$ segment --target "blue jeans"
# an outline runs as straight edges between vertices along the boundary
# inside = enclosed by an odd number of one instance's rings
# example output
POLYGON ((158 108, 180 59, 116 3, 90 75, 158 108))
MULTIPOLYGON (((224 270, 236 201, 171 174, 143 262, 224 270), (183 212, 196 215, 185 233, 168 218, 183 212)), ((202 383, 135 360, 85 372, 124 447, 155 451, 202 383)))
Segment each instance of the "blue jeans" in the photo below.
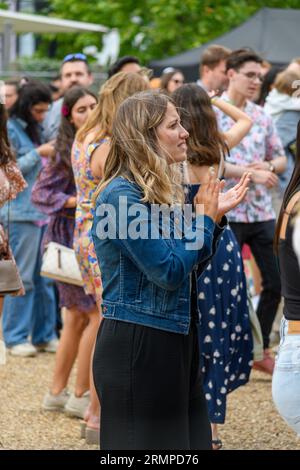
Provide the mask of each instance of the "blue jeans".
POLYGON ((17 263, 24 286, 26 292, 25 296, 17 297, 6 296, 3 309, 3 336, 6 344, 8 347, 27 342, 30 335, 33 344, 45 343, 56 337, 55 329, 56 323, 56 305, 53 284, 52 280, 40 277, 41 257, 41 251, 40 253, 41 242, 45 227, 39 227, 31 222, 12 222, 10 225, 10 244, 17 263))
POLYGON ((300 436, 300 354, 300 334, 287 334, 289 321, 284 318, 282 320, 280 333, 281 337, 278 354, 276 361, 275 369, 273 374, 272 387, 273 400, 279 413, 291 428, 300 436))

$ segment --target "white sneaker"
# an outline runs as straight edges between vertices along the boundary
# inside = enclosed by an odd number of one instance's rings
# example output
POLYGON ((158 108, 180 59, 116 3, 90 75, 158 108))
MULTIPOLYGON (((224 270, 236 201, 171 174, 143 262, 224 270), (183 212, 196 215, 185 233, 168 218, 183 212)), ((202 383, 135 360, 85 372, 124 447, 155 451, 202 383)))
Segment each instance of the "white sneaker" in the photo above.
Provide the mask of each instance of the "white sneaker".
POLYGON ((65 406, 65 411, 68 416, 78 417, 79 418, 84 418, 84 414, 90 402, 90 393, 91 392, 87 391, 80 397, 76 397, 73 393, 70 397, 65 406))
POLYGON ((70 397, 70 395, 66 388, 60 394, 56 395, 51 394, 51 392, 47 392, 43 399, 42 406, 43 409, 49 411, 64 411, 64 409, 65 405, 70 397))
POLYGON ((37 350, 31 343, 27 342, 19 344, 18 344, 7 349, 10 354, 14 356, 29 357, 33 357, 37 355, 37 350))
POLYGON ((53 339, 46 343, 36 345, 36 347, 39 352, 43 352, 56 353, 58 347, 59 341, 57 338, 53 338, 53 339))

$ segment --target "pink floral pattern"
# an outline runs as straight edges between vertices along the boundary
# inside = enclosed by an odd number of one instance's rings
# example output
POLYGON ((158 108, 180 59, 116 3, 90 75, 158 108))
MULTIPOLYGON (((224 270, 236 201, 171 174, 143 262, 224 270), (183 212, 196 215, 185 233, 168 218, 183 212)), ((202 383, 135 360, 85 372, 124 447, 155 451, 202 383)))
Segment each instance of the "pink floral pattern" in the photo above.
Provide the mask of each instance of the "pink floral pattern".
MULTIPOLYGON (((284 150, 280 139, 276 132, 272 119, 262 108, 248 100, 244 111, 252 118, 253 125, 250 131, 239 144, 230 151, 227 161, 234 164, 246 166, 251 163, 271 160, 284 155, 284 150)), ((239 205, 228 214, 229 221, 234 222, 241 222, 245 223, 271 220, 275 218, 275 213, 273 208, 270 190, 263 185, 251 183, 245 198, 239 205)), ((231 118, 219 110, 216 110, 219 126, 222 132, 226 132, 233 126, 234 122, 231 118)), ((234 178, 227 178, 226 183, 225 190, 229 189, 235 185, 238 180, 234 178)), ((224 93, 222 98, 229 101, 228 94, 224 93)))
POLYGON ((93 175, 90 168, 90 158, 92 153, 101 143, 90 144, 86 147, 75 140, 72 151, 72 163, 77 191, 77 206, 75 218, 74 247, 83 279, 85 292, 94 296, 97 302, 101 302, 102 290, 101 275, 96 254, 94 248, 94 246, 90 232, 93 220, 93 209, 92 196, 97 187, 99 182, 93 175))
POLYGON ((10 199, 15 199, 18 193, 22 191, 27 187, 27 183, 23 177, 21 172, 17 165, 14 161, 9 161, 6 165, 0 168, 0 207, 4 205, 10 199))
MULTIPOLYGON (((10 200, 16 198, 17 194, 26 188, 27 184, 20 171, 17 165, 14 161, 9 161, 6 165, 0 168, 0 207, 10 200)), ((0 259, 12 260, 16 265, 15 260, 8 242, 7 234, 4 229, 0 223, 0 259)), ((20 290, 13 295, 15 296, 20 296, 25 294, 25 292, 21 279, 20 279, 22 286, 20 290)))

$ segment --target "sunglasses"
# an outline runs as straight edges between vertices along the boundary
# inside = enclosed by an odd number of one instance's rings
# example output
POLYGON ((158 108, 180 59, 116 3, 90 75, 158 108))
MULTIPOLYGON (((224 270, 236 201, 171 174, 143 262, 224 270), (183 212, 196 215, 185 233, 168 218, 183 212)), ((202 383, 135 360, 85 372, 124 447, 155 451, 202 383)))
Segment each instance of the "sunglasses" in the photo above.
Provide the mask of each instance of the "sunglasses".
POLYGON ((66 63, 66 62, 78 60, 82 61, 87 62, 87 56, 85 54, 81 53, 72 53, 74 54, 69 54, 65 56, 62 62, 62 63, 66 63))

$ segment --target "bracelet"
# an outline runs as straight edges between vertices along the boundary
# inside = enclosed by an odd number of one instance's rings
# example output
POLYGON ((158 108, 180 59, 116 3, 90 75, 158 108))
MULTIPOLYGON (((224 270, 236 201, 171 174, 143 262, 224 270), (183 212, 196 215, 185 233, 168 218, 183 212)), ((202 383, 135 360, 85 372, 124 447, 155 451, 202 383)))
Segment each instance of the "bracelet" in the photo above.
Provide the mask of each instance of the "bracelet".
POLYGON ((211 98, 211 104, 213 104, 220 98, 217 96, 215 96, 211 98))

